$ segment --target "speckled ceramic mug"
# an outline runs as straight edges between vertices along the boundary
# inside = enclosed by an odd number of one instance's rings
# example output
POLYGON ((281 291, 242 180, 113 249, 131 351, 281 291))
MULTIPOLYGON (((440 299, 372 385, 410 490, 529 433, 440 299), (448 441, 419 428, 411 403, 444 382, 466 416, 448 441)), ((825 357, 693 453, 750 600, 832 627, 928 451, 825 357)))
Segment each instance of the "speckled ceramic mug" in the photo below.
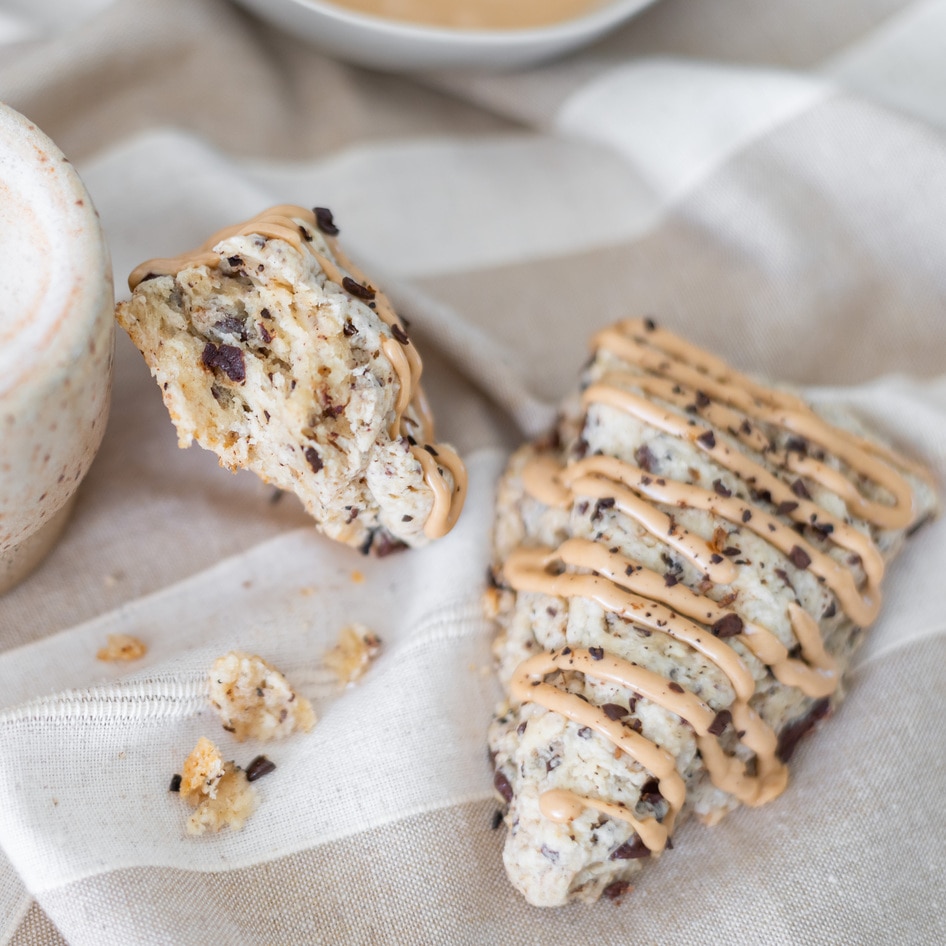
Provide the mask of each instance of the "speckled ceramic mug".
POLYGON ((98 449, 107 419, 112 367, 114 298, 108 252, 96 211, 74 168, 48 137, 23 116, 0 103, 0 594, 25 576, 53 546, 65 524, 77 488, 98 449))

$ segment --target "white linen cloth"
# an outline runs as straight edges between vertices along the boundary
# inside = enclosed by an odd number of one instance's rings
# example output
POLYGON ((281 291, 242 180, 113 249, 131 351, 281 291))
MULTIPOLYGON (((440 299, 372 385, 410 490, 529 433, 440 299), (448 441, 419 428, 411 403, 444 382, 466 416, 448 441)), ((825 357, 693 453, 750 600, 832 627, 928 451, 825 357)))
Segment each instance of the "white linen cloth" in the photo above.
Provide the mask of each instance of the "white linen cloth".
POLYGON ((489 672, 489 627, 478 608, 489 552, 492 489, 508 449, 549 425, 557 399, 573 385, 589 333, 621 316, 647 314, 751 371, 809 386, 812 398, 848 403, 945 478, 946 458, 946 1, 662 2, 601 43, 569 59, 520 74, 389 77, 332 62, 221 0, 5 0, 0 3, 0 98, 35 120, 74 160, 101 214, 113 254, 118 294, 135 263, 195 245, 215 229, 278 202, 332 207, 345 245, 401 304, 420 348, 441 435, 469 458, 472 493, 457 531, 428 549, 371 561, 318 537, 297 505, 247 475, 229 476, 201 450, 179 451, 156 387, 126 337, 119 337, 110 427, 63 541, 42 568, 0 602, 0 944, 145 944, 450 943, 941 943, 946 941, 946 607, 946 522, 919 533, 887 577, 885 609, 859 657, 842 710, 797 752, 789 791, 765 809, 740 811, 712 830, 688 824, 623 902, 540 911, 525 904, 504 879, 484 734, 498 692, 489 672), (266 746, 233 743, 204 704, 203 680, 212 658, 235 646, 271 658, 314 702, 321 719, 313 733, 266 746), (242 764, 264 750, 278 768, 258 784, 263 803, 242 832, 187 838, 184 805, 166 787, 200 734, 242 764), (384 652, 360 685, 338 693, 320 657, 346 621, 364 621, 384 639, 384 652), (94 659, 108 633, 131 632, 150 645, 142 662, 117 668, 94 659))

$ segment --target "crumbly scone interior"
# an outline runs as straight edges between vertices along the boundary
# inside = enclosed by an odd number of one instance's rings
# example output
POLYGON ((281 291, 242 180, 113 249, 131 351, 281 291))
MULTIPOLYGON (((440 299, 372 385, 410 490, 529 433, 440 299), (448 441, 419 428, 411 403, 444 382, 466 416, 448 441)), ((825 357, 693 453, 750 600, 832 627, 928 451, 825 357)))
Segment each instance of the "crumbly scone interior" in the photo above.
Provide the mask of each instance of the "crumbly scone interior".
POLYGON ((462 464, 448 446, 433 443, 432 424, 419 385, 420 361, 405 330, 388 303, 343 256, 332 238, 322 233, 313 214, 300 208, 275 208, 254 227, 253 220, 199 251, 175 260, 150 261, 154 271, 139 272, 131 300, 118 306, 118 319, 142 351, 156 379, 183 447, 193 439, 219 455, 221 464, 231 469, 248 468, 279 488, 296 492, 327 535, 356 546, 420 545, 451 527, 459 512, 464 488, 462 464))
POLYGON ((495 648, 501 679, 510 695, 489 731, 498 791, 508 805, 505 865, 512 881, 533 904, 544 905, 622 894, 644 862, 667 849, 675 825, 692 813, 713 824, 739 803, 762 805, 785 789, 785 763, 798 739, 841 698, 843 670, 877 609, 883 561, 893 555, 908 529, 936 509, 935 496, 922 471, 883 448, 864 445, 860 433, 824 428, 811 411, 787 393, 765 390, 644 320, 625 322, 600 336, 580 394, 568 403, 554 437, 516 453, 499 488, 493 599, 500 629, 495 648))

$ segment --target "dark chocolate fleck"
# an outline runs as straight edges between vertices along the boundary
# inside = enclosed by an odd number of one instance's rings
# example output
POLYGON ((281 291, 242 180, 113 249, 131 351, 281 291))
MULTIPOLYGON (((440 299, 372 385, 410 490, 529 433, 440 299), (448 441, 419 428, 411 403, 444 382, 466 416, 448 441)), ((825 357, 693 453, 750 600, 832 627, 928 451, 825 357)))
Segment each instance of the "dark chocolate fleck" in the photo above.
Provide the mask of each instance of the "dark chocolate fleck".
POLYGON ((258 328, 260 335, 264 342, 268 344, 274 337, 262 323, 258 323, 258 328))
POLYGON ((313 210, 318 228, 327 235, 332 236, 336 236, 340 232, 334 221, 332 212, 328 208, 320 207, 315 207, 313 210))
POLYGON ((269 774, 276 770, 276 765, 264 755, 257 755, 251 762, 246 770, 246 775, 247 781, 252 782, 269 774))
POLYGON ((685 692, 683 687, 679 684, 673 681, 668 683, 668 688, 672 691, 677 693, 681 693, 685 692))
POLYGON ((581 738, 586 739, 590 739, 592 735, 592 729, 589 727, 582 727, 578 730, 577 735, 581 738))
POLYGON ((547 845, 543 845, 541 849, 541 854, 553 863, 557 863, 559 858, 559 852, 551 849, 547 845))
POLYGON ((626 707, 613 703, 606 703, 601 706, 602 710, 609 719, 613 720, 617 720, 629 715, 629 711, 626 707))
POLYGON ((651 332, 655 330, 656 326, 655 322, 652 318, 648 317, 643 320, 643 324, 646 331, 651 332))
POLYGON ((732 713, 728 710, 722 710, 716 714, 713 721, 707 729, 708 733, 715 736, 721 735, 732 720, 732 713))
POLYGON ((707 430, 697 438, 697 442, 704 446, 705 448, 710 450, 715 448, 716 444, 715 436, 713 430, 707 430))
POLYGON ((635 458, 639 467, 648 472, 653 472, 656 464, 656 458, 648 446, 645 444, 637 448, 635 452, 635 458))
POLYGON ((609 858, 610 860, 639 859, 649 857, 651 852, 636 833, 633 837, 621 845, 612 852, 609 858))
POLYGON ((604 651, 602 647, 590 647, 588 650, 589 654, 593 659, 597 661, 603 659, 604 655, 604 651))
POLYGON ((666 573, 664 576, 664 583, 666 587, 672 587, 678 583, 678 578, 674 574, 670 573, 666 573))
POLYGON ((305 449, 304 454, 306 460, 314 473, 318 473, 324 466, 323 462, 319 454, 314 447, 310 446, 305 449))
POLYGON ((781 761, 788 762, 795 750, 800 739, 810 732, 817 722, 827 714, 830 707, 830 701, 827 697, 814 703, 807 714, 785 727, 779 734, 776 754, 781 761))
POLYGON ((804 549, 796 545, 792 549, 788 557, 797 568, 804 570, 810 565, 811 561, 810 557, 804 549))
POLYGON ((500 810, 496 810, 493 814, 491 826, 491 830, 497 830, 503 822, 503 814, 500 810))
POLYGON ((786 516, 798 508, 798 503, 794 501, 784 501, 779 503, 776 509, 777 515, 786 516))
POLYGON ((713 483, 714 492, 723 497, 732 497, 732 491, 725 486, 718 478, 713 483))
POLYGON ((407 334, 398 323, 394 323, 391 327, 392 334, 397 341, 404 345, 409 344, 409 339, 407 334))
POLYGON ((613 882, 604 888, 602 892, 603 896, 612 901, 618 901, 633 888, 629 882, 625 880, 619 880, 613 882))
POLYGON ((749 522, 752 517, 752 512, 747 509, 743 511, 741 518, 743 523, 749 522))
POLYGON ((182 778, 181 774, 173 774, 168 790, 175 793, 180 792, 182 782, 182 778))
POLYGON ((435 449, 432 445, 428 444, 424 444, 423 449, 435 457, 439 456, 438 452, 435 449))
POLYGON ((811 499, 810 495, 803 481, 798 477, 791 485, 792 492, 801 498, 806 499, 811 499))
POLYGON ((343 328, 343 334, 347 337, 351 337, 359 331, 349 319, 345 324, 343 328))
POLYGON ((513 789, 507 777, 501 770, 497 770, 494 777, 493 783, 494 787, 501 797, 508 803, 512 801, 513 797, 513 789))
POLYGON ((300 226, 299 228, 300 234, 306 242, 312 242, 313 236, 306 227, 300 226))
POLYGON ((711 629, 714 635, 722 639, 728 638, 740 634, 744 628, 744 623, 742 618, 737 614, 733 612, 729 612, 713 624, 711 629))
POLYGON ((835 616, 837 610, 836 608, 836 604, 833 600, 828 606, 823 613, 823 618, 830 618, 835 616))

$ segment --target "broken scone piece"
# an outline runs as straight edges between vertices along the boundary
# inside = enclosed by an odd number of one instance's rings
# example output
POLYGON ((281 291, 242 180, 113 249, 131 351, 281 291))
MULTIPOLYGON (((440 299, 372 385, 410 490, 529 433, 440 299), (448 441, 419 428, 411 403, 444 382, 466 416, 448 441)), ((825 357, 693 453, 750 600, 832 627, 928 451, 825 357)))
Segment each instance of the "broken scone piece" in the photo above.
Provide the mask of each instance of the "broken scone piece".
POLYGON ((296 693, 282 673, 271 664, 259 656, 233 651, 219 658, 213 664, 209 677, 209 695, 211 703, 223 722, 224 729, 233 734, 238 741, 253 739, 264 741, 282 738, 296 731, 309 732, 316 723, 316 717, 310 702, 296 693))
POLYGON ((328 209, 280 206, 218 233, 197 250, 172 259, 155 259, 142 264, 128 277, 133 297, 117 307, 117 319, 143 354, 159 386, 183 448, 195 439, 230 469, 248 468, 278 488, 296 493, 327 536, 381 555, 403 545, 419 546, 450 531, 462 508, 466 487, 465 468, 452 447, 434 442, 433 421, 420 385, 422 362, 404 326, 383 294, 344 256, 335 239, 338 230, 328 209))
POLYGON ((181 797, 190 805, 196 809, 187 821, 187 832, 195 836, 208 831, 216 832, 226 826, 238 831, 258 805, 258 793, 249 783, 245 772, 232 762, 224 762, 216 746, 208 739, 202 736, 184 763, 179 789, 181 797))
POLYGON ((542 906, 623 895, 644 864, 668 851, 675 828, 689 815, 713 824, 738 805, 760 806, 782 794, 788 783, 787 763, 798 740, 831 711, 843 694, 844 675, 864 630, 879 614, 884 568, 908 536, 937 510, 929 473, 898 452, 867 437, 852 416, 815 410, 787 391, 762 385, 646 319, 622 322, 593 337, 594 356, 552 435, 515 453, 499 488, 490 610, 500 626, 495 651, 507 698, 492 725, 489 737, 497 792, 506 806, 505 864, 509 877, 530 903, 542 906))

